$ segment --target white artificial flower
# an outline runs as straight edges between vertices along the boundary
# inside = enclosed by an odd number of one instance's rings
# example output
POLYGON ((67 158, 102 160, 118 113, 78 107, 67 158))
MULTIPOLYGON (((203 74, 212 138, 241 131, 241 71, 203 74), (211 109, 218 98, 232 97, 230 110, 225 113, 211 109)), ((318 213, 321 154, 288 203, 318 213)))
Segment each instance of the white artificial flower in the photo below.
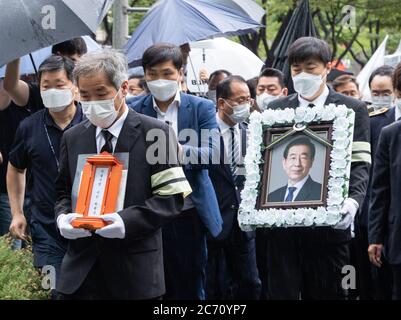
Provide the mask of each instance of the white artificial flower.
POLYGON ((264 125, 271 126, 276 123, 276 111, 272 109, 268 109, 264 111, 263 110, 262 116, 261 118, 264 125))
POLYGON ((316 120, 322 120, 322 116, 325 109, 323 106, 317 106, 313 107, 313 108, 316 115, 316 120))
POLYGON ((341 205, 344 199, 343 199, 342 195, 340 195, 336 193, 331 193, 329 192, 327 201, 327 205, 330 206, 336 206, 341 205))
POLYGON ((299 225, 302 224, 305 218, 305 209, 299 209, 295 211, 294 217, 295 223, 299 225))
POLYGON ((295 114, 295 110, 291 108, 286 108, 284 109, 285 119, 287 123, 292 123, 294 120, 295 114))
POLYGON ((304 122, 306 123, 310 123, 311 122, 315 119, 316 113, 314 108, 308 107, 306 109, 306 114, 304 118, 304 122))
POLYGON ((304 122, 304 119, 307 114, 307 108, 305 107, 299 107, 295 109, 295 113, 294 120, 297 124, 298 123, 304 122))
POLYGON ((285 210, 284 214, 283 212, 285 223, 286 225, 291 226, 295 225, 295 218, 293 212, 289 210, 285 210))
POLYGON ((348 139, 343 139, 341 140, 335 140, 333 144, 334 148, 337 149, 341 149, 341 150, 345 149, 349 146, 350 142, 348 139))
POLYGON ((318 207, 316 210, 315 216, 314 219, 314 223, 317 225, 324 225, 326 223, 327 215, 326 209, 323 207, 318 207))
POLYGON ((349 132, 346 130, 334 130, 332 136, 333 140, 343 140, 348 138, 349 136, 349 132))
POLYGON ((335 112, 336 117, 340 118, 343 117, 347 117, 348 112, 348 108, 344 105, 338 105, 335 112))
POLYGON ((332 160, 331 167, 333 170, 340 169, 345 169, 347 166, 347 160, 345 159, 341 159, 333 161, 332 160))
POLYGON ((329 179, 328 186, 331 187, 341 187, 341 188, 343 187, 345 183, 345 180, 346 179, 338 177, 340 178, 333 178, 329 179))
POLYGON ((347 131, 349 128, 350 123, 348 119, 345 117, 339 117, 341 118, 336 118, 333 123, 333 126, 334 130, 345 131, 347 131))
POLYGON ((266 213, 265 222, 270 226, 271 226, 275 225, 276 221, 276 213, 275 215, 274 211, 268 211, 270 212, 266 213))
MULTIPOLYGON (((253 111, 250 116, 250 118, 249 116, 250 124, 253 122, 261 122, 262 118, 262 116, 260 112, 254 111, 253 111)), ((263 112, 269 111, 267 110, 263 112)), ((269 110, 271 110, 270 108, 269 110)))
POLYGON ((276 220, 275 224, 278 228, 279 227, 285 224, 285 221, 284 216, 282 212, 276 212, 275 217, 276 215, 276 220))
POLYGON ((313 211, 308 210, 306 214, 305 213, 305 218, 303 224, 303 225, 308 227, 313 225, 314 217, 313 211))
POLYGON ((346 159, 348 154, 344 149, 342 149, 336 148, 332 150, 331 155, 332 160, 337 160, 346 159))

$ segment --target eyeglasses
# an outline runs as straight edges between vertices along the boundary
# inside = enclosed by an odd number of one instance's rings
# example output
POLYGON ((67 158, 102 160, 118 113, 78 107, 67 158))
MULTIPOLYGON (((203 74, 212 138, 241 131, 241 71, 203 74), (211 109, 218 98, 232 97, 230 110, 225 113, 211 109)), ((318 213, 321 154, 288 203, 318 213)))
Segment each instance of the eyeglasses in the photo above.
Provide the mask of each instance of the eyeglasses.
POLYGON ((224 99, 227 100, 229 100, 234 102, 238 105, 240 105, 246 103, 250 103, 252 106, 254 102, 254 99, 250 98, 240 98, 235 100, 228 98, 224 99))

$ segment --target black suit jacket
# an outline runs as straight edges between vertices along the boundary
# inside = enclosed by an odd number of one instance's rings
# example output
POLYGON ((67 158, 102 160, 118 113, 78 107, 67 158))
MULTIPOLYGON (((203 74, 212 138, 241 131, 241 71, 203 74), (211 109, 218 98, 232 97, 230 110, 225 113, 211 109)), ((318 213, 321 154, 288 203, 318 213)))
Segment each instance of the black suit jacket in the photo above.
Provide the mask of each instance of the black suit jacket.
MULTIPOLYGON (((322 191, 322 185, 316 182, 310 177, 309 177, 299 192, 294 201, 312 201, 321 199, 322 191)), ((285 194, 287 189, 287 185, 280 188, 270 193, 268 197, 268 202, 284 202, 285 194)))
MULTIPOLYGON (((371 151, 373 156, 375 154, 378 146, 378 142, 379 138, 382 128, 394 122, 395 122, 395 108, 390 108, 386 113, 371 117, 370 119, 371 133, 371 151)), ((364 201, 362 209, 358 218, 359 224, 367 228, 368 224, 368 215, 370 198, 372 183, 373 170, 370 170, 370 174, 368 187, 365 200, 364 201)), ((372 169, 374 165, 374 158, 372 155, 372 169)))
MULTIPOLYGON (((221 136, 220 143, 220 164, 213 164, 209 169, 209 175, 214 187, 223 221, 223 229, 216 239, 217 240, 222 240, 228 237, 233 227, 234 223, 238 223, 237 216, 240 200, 240 191, 242 190, 245 176, 241 176, 239 180, 239 184, 236 186, 234 182, 229 164, 224 163, 225 148, 223 139, 221 136)), ((245 124, 240 124, 242 151, 242 156, 245 156, 246 149, 247 129, 245 124)), ((249 233, 245 233, 249 236, 254 236, 253 232, 249 233)))
POLYGON ((384 244, 386 247, 386 253, 387 259, 390 264, 401 264, 401 183, 400 179, 401 175, 401 122, 397 122, 383 128, 380 135, 374 159, 373 177, 369 213, 368 231, 370 244, 384 244))
MULTIPOLYGON (((338 93, 329 88, 329 94, 326 100, 325 105, 332 103, 339 105, 343 104, 355 111, 355 122, 353 144, 355 147, 353 151, 353 157, 356 161, 352 160, 349 192, 349 196, 358 202, 358 203, 361 208, 365 197, 368 183, 370 166, 371 160, 367 161, 360 161, 358 156, 361 152, 356 147, 358 142, 370 144, 370 127, 368 114, 366 104, 363 102, 338 93)), ((321 239, 326 239, 331 242, 342 242, 351 240, 351 235, 350 230, 337 230, 330 228, 319 228, 321 233, 318 238, 321 239)), ((269 108, 273 109, 296 108, 299 106, 298 94, 292 94, 290 96, 278 99, 269 104, 269 108)), ((370 158, 370 152, 366 151, 366 153, 369 153, 368 157, 370 158)))
MULTIPOLYGON (((91 237, 69 241, 67 252, 62 262, 60 279, 57 286, 58 291, 65 294, 72 294, 81 286, 95 262, 99 263, 100 267, 104 272, 104 281, 115 297, 122 299, 147 299, 162 296, 165 292, 162 246, 161 226, 180 213, 183 203, 182 193, 169 196, 153 195, 151 185, 151 176, 170 168, 175 165, 162 164, 150 165, 146 159, 146 148, 153 143, 145 140, 147 131, 157 128, 163 130, 173 150, 177 148, 175 136, 169 134, 169 126, 159 121, 130 110, 125 121, 116 145, 115 153, 129 152, 129 164, 124 209, 119 213, 124 221, 126 232, 126 239, 106 239, 94 234, 91 237)), ((56 217, 61 214, 67 214, 75 211, 71 206, 71 190, 76 169, 78 156, 82 154, 97 153, 95 135, 96 127, 86 121, 65 132, 62 140, 60 156, 60 170, 56 185, 58 196, 55 208, 56 217)))

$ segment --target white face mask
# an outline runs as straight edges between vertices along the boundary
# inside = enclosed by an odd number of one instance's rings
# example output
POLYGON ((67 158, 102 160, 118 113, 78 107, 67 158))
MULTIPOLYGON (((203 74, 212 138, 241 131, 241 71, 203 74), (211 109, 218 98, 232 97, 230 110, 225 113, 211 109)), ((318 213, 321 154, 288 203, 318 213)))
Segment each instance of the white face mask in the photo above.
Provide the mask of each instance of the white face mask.
POLYGON ((321 75, 316 75, 304 72, 301 72, 301 73, 297 75, 292 77, 295 91, 300 95, 305 98, 309 98, 314 96, 318 91, 323 83, 323 78, 325 78, 321 75))
POLYGON ((73 99, 73 95, 71 89, 73 88, 68 88, 70 89, 53 89, 45 90, 41 91, 41 95, 43 103, 48 110, 49 108, 49 111, 56 112, 60 112, 66 109, 71 103, 73 99))
POLYGON ((209 90, 207 93, 207 98, 212 101, 216 104, 216 90, 209 90))
POLYGON ((93 101, 81 101, 82 109, 84 114, 89 120, 92 124, 96 126, 104 129, 109 128, 113 124, 117 117, 121 107, 124 102, 123 100, 121 104, 117 111, 114 103, 119 92, 119 90, 116 95, 113 99, 93 101))
POLYGON ((392 104, 393 100, 393 96, 391 95, 389 96, 372 96, 372 104, 374 109, 377 110, 378 110, 384 107, 390 107, 392 104))
POLYGON ((281 95, 276 96, 268 94, 268 93, 265 92, 260 95, 257 96, 256 99, 257 104, 261 110, 266 110, 268 107, 269 103, 281 97, 281 95))
POLYGON ((243 104, 234 106, 232 106, 226 101, 227 104, 233 109, 233 113, 231 114, 227 114, 234 123, 241 123, 247 120, 250 114, 250 110, 251 106, 249 102, 247 102, 243 104))
POLYGON ((178 79, 174 80, 159 79, 157 80, 151 81, 147 82, 147 83, 149 90, 156 100, 164 102, 169 100, 170 99, 176 94, 179 89, 178 79))

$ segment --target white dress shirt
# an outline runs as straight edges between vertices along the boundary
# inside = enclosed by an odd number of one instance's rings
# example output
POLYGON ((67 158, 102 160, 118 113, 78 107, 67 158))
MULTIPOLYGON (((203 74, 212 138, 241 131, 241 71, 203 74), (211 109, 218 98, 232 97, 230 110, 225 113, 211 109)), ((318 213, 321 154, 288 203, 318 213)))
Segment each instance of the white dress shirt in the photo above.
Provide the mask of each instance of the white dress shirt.
MULTIPOLYGON (((112 142, 113 148, 113 150, 115 150, 116 144, 124 123, 127 117, 128 113, 128 106, 125 111, 122 115, 112 126, 107 129, 113 136, 112 142)), ((97 126, 96 131, 96 137, 97 153, 101 153, 100 152, 105 143, 106 142, 102 133, 103 128, 97 126)))
POLYGON ((329 94, 329 90, 327 86, 326 84, 324 90, 321 95, 314 100, 312 101, 308 101, 306 100, 298 94, 299 106, 302 107, 306 107, 310 104, 312 104, 316 106, 323 107, 325 104, 329 94))
POLYGON ((157 119, 164 122, 168 122, 172 127, 177 137, 178 137, 178 110, 180 103, 180 91, 177 91, 177 92, 174 99, 167 109, 166 112, 162 112, 157 105, 156 101, 155 101, 154 97, 152 97, 153 101, 153 106, 157 114, 157 119))
POLYGON ((395 121, 397 121, 401 116, 401 111, 397 106, 393 107, 395 108, 395 121))
MULTIPOLYGON (((230 164, 232 160, 228 158, 231 153, 231 133, 230 126, 221 119, 218 113, 216 113, 216 119, 218 126, 219 126, 221 135, 223 138, 225 154, 225 159, 224 163, 226 164, 230 164)), ((238 147, 240 158, 241 160, 242 156, 242 149, 241 137, 240 133, 239 124, 236 124, 233 126, 234 130, 234 140, 238 147)))
POLYGON ((283 198, 284 202, 287 197, 289 192, 288 188, 291 187, 295 187, 296 189, 293 193, 293 200, 291 201, 295 201, 297 196, 304 185, 308 179, 309 177, 309 175, 308 175, 305 177, 300 181, 292 185, 290 182, 291 181, 288 181, 287 188, 284 199, 283 198))

